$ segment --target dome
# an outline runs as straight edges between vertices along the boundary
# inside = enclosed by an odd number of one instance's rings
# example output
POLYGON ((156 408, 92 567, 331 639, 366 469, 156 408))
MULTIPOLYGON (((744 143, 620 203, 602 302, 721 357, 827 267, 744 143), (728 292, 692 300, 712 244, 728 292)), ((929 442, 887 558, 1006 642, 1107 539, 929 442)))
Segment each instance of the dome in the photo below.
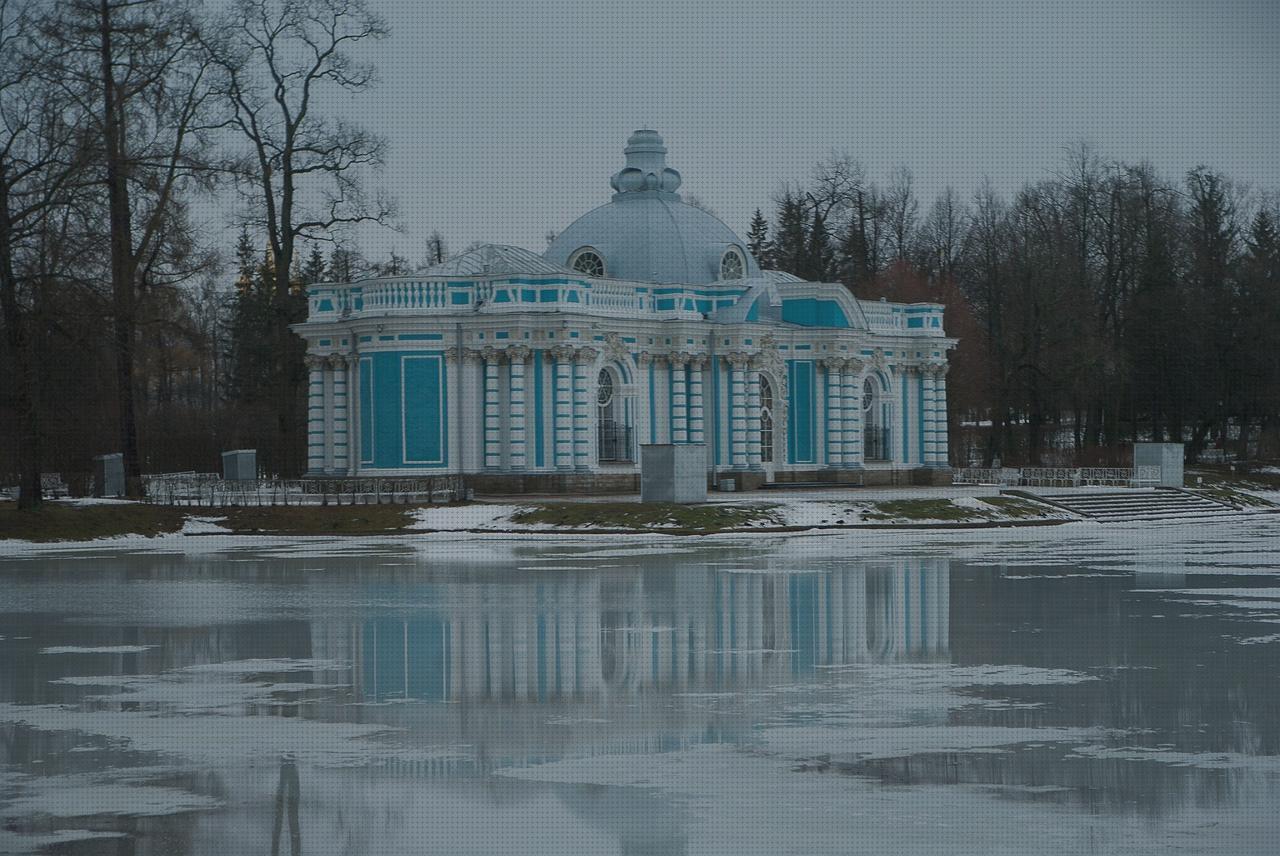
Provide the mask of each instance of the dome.
POLYGON ((619 279, 665 283, 701 284, 756 275, 760 272, 744 241, 714 215, 683 202, 676 191, 682 180, 679 173, 665 165, 666 148, 660 135, 651 129, 633 132, 624 151, 627 165, 610 179, 615 192, 611 202, 585 214, 557 235, 543 256, 552 263, 596 275, 619 279))
POLYGON ((528 274, 562 274, 568 272, 566 268, 554 264, 547 259, 527 249, 505 245, 483 244, 469 249, 429 268, 416 276, 429 277, 490 276, 528 274))

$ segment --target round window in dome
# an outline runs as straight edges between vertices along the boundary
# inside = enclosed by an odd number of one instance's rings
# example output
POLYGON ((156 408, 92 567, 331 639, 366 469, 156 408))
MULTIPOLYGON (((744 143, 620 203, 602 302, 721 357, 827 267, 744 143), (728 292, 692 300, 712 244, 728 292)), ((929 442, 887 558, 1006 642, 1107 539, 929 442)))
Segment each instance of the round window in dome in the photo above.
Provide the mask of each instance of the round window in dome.
POLYGON ((720 268, 720 280, 727 280, 741 279, 744 277, 745 265, 741 252, 735 247, 731 247, 722 257, 720 268))
POLYGON ((571 257, 569 266, 573 270, 594 277, 605 277, 605 267, 602 256, 592 248, 583 248, 574 252, 571 257))

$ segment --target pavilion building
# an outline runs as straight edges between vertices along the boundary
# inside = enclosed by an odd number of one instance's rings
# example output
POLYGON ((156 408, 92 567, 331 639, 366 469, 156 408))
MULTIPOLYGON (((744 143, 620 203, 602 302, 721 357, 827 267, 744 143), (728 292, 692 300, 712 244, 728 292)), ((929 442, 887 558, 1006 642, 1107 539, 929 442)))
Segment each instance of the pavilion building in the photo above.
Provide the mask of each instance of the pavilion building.
POLYGON ((680 199, 681 174, 666 165, 666 147, 657 132, 641 129, 627 140, 625 167, 612 177, 613 198, 562 230, 542 255, 511 246, 483 245, 417 274, 309 286, 309 318, 294 328, 307 340, 309 377, 309 475, 330 477, 465 474, 478 490, 499 492, 626 491, 637 487, 641 444, 705 445, 707 477, 751 489, 765 482, 930 483, 947 478, 947 353, 956 343, 943 330, 943 305, 858 300, 842 284, 805 281, 784 272, 761 270, 742 240, 715 216, 680 199))

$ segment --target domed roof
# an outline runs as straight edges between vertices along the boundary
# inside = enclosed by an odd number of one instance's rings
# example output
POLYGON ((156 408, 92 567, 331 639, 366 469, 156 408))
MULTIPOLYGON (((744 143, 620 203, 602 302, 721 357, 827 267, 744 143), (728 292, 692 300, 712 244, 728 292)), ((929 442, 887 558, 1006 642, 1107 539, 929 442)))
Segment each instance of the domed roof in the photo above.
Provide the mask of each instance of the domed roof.
POLYGON ((567 268, 555 264, 543 257, 527 249, 507 245, 483 244, 471 248, 431 267, 417 275, 430 277, 523 274, 560 274, 568 272, 567 268))
POLYGON ((682 180, 679 173, 665 165, 666 149, 660 136, 650 129, 633 132, 624 151, 627 165, 610 179, 615 192, 612 201, 585 214, 557 235, 543 256, 556 264, 589 272, 603 270, 604 277, 663 283, 704 284, 727 278, 739 278, 759 274, 758 266, 742 240, 716 216, 682 201, 676 191, 682 180))

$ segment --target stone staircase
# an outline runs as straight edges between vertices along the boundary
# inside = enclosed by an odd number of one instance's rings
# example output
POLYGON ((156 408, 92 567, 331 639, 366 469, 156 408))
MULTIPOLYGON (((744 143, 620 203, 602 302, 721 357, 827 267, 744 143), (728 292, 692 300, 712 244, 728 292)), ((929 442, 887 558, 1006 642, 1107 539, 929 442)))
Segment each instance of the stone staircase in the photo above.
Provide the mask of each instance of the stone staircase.
POLYGON ((1185 491, 1132 489, 1101 492, 1027 492, 1036 498, 1085 517, 1104 522, 1118 522, 1175 519, 1194 520, 1233 517, 1243 512, 1234 506, 1185 491))

